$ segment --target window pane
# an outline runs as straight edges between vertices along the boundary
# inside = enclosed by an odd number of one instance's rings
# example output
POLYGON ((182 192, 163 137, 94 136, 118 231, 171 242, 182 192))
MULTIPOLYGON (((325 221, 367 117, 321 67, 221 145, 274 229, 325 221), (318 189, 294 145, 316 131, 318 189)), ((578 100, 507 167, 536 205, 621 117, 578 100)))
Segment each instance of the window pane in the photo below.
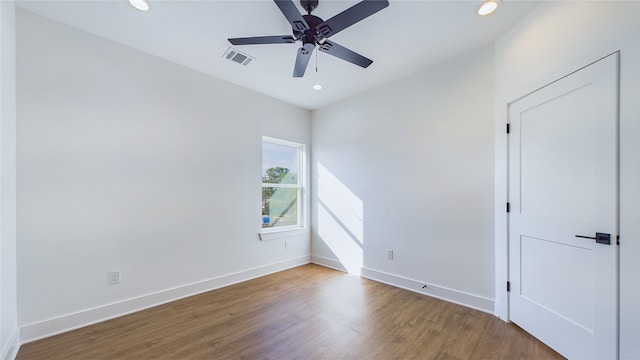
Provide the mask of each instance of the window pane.
POLYGON ((298 223, 298 216, 297 212, 298 206, 298 190, 294 188, 284 188, 262 187, 262 210, 263 228, 268 228, 297 225, 298 223))
POLYGON ((262 183, 298 184, 299 159, 297 147, 282 145, 263 141, 262 146, 262 183))

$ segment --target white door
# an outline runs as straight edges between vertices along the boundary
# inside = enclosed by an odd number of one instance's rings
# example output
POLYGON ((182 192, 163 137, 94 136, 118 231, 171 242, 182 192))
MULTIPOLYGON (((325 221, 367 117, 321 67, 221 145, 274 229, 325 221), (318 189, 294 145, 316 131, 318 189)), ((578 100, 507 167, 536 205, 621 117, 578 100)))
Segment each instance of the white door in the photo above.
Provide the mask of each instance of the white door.
POLYGON ((509 242, 510 320, 569 359, 615 359, 617 355, 617 240, 618 129, 617 120, 618 98, 618 57, 616 53, 556 81, 510 104, 509 109, 510 132, 509 139, 509 242))

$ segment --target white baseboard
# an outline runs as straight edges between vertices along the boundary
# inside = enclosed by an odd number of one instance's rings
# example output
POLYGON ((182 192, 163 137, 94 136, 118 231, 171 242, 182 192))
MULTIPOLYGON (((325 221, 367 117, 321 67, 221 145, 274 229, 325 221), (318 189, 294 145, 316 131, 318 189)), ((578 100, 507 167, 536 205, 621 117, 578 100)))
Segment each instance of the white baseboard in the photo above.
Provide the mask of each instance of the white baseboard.
POLYGON ((307 255, 246 270, 171 289, 166 290, 78 312, 47 320, 22 326, 20 330, 20 343, 26 343, 118 317, 166 303, 202 293, 238 283, 291 268, 310 263, 312 258, 307 255))
POLYGON ((494 313, 494 300, 476 295, 424 282, 363 267, 361 276, 368 279, 380 282, 397 287, 436 298, 492 314, 494 313))
POLYGON ((341 271, 346 272, 348 272, 346 268, 338 261, 337 260, 321 256, 315 255, 311 255, 311 262, 315 264, 330 268, 341 271))
POLYGON ((17 356, 20 346, 19 342, 18 329, 15 329, 11 335, 6 345, 2 350, 2 355, 0 359, 5 360, 14 360, 17 356))

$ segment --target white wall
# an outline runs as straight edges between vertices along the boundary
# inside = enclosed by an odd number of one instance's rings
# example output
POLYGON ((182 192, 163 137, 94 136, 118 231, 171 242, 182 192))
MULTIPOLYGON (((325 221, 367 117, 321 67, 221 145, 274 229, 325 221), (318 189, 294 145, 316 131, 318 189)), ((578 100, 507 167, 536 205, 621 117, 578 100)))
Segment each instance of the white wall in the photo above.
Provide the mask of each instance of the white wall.
POLYGON ((261 135, 310 144, 310 112, 46 19, 17 10, 18 228, 18 251, 19 317, 23 342, 170 300, 310 261, 309 234, 288 238, 288 249, 282 239, 260 242, 257 235, 260 229, 261 135), (107 286, 107 271, 121 270, 121 284, 107 286))
POLYGON ((0 359, 9 359, 14 357, 18 347, 17 294, 16 271, 16 146, 15 63, 15 10, 13 1, 0 1, 0 8, 0 359))
POLYGON ((494 60, 492 47, 484 47, 418 73, 313 112, 313 136, 313 187, 318 199, 312 204, 312 245, 313 261, 357 273, 362 265, 364 276, 492 312, 494 288, 493 213, 493 102, 494 60), (386 249, 394 250, 394 260, 386 260, 386 249))
POLYGON ((543 2, 524 19, 496 42, 496 200, 496 314, 505 319, 508 315, 506 296, 503 286, 507 278, 506 217, 502 207, 506 200, 506 137, 504 129, 507 117, 506 104, 552 81, 615 51, 621 50, 620 153, 620 233, 621 237, 620 254, 620 340, 620 354, 623 359, 640 359, 640 252, 640 141, 640 104, 640 19, 640 2, 624 2, 602 1, 598 2, 543 2))

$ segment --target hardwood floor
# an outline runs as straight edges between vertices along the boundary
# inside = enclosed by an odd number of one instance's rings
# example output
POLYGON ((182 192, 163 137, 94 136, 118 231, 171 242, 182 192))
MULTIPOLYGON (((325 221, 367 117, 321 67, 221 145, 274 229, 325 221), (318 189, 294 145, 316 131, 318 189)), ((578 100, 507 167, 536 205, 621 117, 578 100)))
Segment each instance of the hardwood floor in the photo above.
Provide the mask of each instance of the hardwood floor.
POLYGON ((563 359, 558 354, 514 325, 505 323, 492 315, 351 275, 314 265, 307 265, 191 297, 94 325, 23 345, 20 350, 17 359, 321 359, 563 359))

